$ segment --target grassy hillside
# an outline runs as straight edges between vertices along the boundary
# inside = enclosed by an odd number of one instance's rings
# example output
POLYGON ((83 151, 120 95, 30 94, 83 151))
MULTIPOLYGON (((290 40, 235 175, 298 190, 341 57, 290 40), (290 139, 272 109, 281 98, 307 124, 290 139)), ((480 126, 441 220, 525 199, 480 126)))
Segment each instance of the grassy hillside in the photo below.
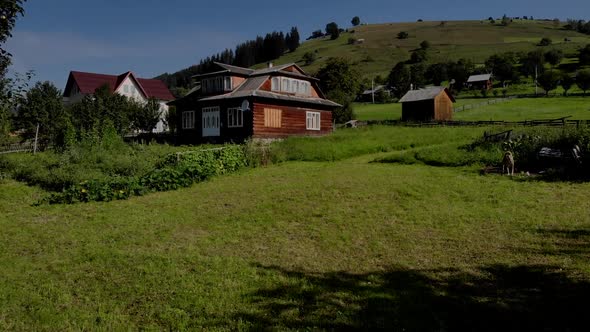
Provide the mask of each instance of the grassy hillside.
POLYGON ((330 57, 345 57, 356 63, 360 72, 366 77, 373 77, 377 75, 387 75, 389 71, 397 62, 409 59, 411 51, 418 48, 423 39, 431 42, 430 59, 435 62, 465 58, 480 64, 492 54, 510 51, 529 51, 540 47, 535 45, 545 36, 553 40, 553 45, 542 49, 547 50, 553 47, 563 50, 566 55, 574 53, 579 47, 590 43, 590 36, 556 27, 550 21, 538 21, 516 20, 507 27, 485 21, 447 21, 442 27, 440 21, 430 22, 375 24, 356 27, 333 41, 328 37, 305 42, 293 53, 289 53, 276 60, 277 64, 296 62, 312 74, 330 57), (318 58, 312 65, 306 67, 302 57, 307 52, 317 52, 318 58), (348 38, 365 39, 364 43, 356 45, 348 45, 348 38), (397 39, 397 34, 401 31, 407 31, 410 38, 402 40, 397 39), (570 38, 570 42, 564 42, 565 37, 570 38))

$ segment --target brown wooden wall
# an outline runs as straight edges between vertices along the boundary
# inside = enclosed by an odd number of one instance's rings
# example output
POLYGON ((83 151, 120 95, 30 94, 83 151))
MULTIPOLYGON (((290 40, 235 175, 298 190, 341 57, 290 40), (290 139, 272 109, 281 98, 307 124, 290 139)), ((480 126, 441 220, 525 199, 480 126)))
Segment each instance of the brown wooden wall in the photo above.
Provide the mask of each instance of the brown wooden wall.
POLYGON ((308 108, 281 105, 260 103, 256 102, 253 106, 253 137, 260 138, 276 138, 285 137, 293 135, 312 136, 325 135, 332 132, 332 113, 331 111, 308 108), (265 126, 265 108, 272 109, 281 109, 281 128, 267 127, 265 126), (320 130, 306 130, 306 111, 320 112, 320 130))
POLYGON ((445 91, 442 91, 439 95, 435 97, 434 104, 435 109, 434 114, 434 120, 441 121, 445 121, 452 120, 453 116, 453 103, 445 91))

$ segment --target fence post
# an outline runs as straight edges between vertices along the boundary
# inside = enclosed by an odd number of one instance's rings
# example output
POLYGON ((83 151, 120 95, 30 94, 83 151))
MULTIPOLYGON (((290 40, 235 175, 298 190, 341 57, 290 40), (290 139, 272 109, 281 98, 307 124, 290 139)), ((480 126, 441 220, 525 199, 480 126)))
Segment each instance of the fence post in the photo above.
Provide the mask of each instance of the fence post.
POLYGON ((34 143, 33 154, 36 154, 37 150, 38 138, 39 128, 39 124, 38 122, 36 129, 35 139, 34 143))

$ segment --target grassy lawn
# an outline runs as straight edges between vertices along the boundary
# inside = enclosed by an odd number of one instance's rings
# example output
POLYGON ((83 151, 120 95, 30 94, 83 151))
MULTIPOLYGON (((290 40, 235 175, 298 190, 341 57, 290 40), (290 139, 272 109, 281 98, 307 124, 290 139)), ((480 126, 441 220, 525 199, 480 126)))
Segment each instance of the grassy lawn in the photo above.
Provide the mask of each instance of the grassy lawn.
MULTIPOLYGON (((583 329, 590 321, 584 310, 590 291, 590 184, 550 182, 478 174, 476 167, 438 167, 370 162, 403 151, 464 142, 483 128, 431 128, 413 134, 405 128, 376 127, 375 135, 359 132, 363 148, 330 158, 337 161, 294 161, 220 177, 184 189, 114 202, 31 207, 43 191, 11 180, 0 181, 0 330, 127 330, 131 329, 208 330, 327 330, 340 329, 387 330, 424 330, 583 329), (400 142, 379 148, 396 137, 400 142), (413 140, 426 137, 418 146, 413 140)), ((334 139, 347 147, 356 131, 343 131, 327 138, 315 139, 318 150, 334 150, 334 139)))
POLYGON ((571 115, 573 119, 587 120, 590 119, 590 97, 551 97, 549 98, 542 97, 538 98, 520 98, 497 104, 482 107, 470 110, 461 111, 454 114, 454 119, 459 120, 496 120, 517 121, 537 119, 553 119, 571 115))
MULTIPOLYGON (((358 120, 366 121, 369 120, 397 120, 401 119, 402 107, 400 103, 379 104, 363 103, 356 103, 353 105, 355 114, 358 120)), ((481 103, 485 99, 475 98, 465 98, 463 99, 457 99, 453 106, 456 108, 464 105, 481 103)))
MULTIPOLYGON (((494 104, 481 106, 471 109, 460 111, 454 113, 454 120, 461 120, 472 121, 483 120, 481 121, 494 120, 517 121, 539 119, 551 119, 560 118, 566 116, 572 116, 572 119, 586 120, 590 119, 590 97, 540 97, 538 98, 520 98, 494 104)), ((401 118, 401 104, 397 103, 387 104, 378 104, 358 103, 353 106, 358 120, 397 120, 401 118)), ((465 105, 475 105, 480 104, 492 99, 476 98, 458 99, 454 104, 455 110, 465 105)))

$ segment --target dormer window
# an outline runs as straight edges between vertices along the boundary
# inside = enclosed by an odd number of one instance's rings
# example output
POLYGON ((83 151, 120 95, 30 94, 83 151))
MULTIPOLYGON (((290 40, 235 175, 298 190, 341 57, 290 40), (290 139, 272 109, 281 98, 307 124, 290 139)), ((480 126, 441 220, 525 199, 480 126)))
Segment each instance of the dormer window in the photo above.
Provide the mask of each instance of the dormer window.
POLYGON ((310 82, 291 78, 283 77, 273 77, 271 80, 271 90, 277 92, 281 92, 299 95, 304 96, 311 96, 311 86, 310 82))
POLYGON ((225 78, 224 76, 224 90, 227 91, 231 91, 232 89, 232 80, 230 76, 226 76, 225 78))
POLYGON ((232 80, 231 76, 218 76, 216 77, 206 78, 202 80, 201 84, 203 93, 217 93, 227 91, 232 91, 232 80))

